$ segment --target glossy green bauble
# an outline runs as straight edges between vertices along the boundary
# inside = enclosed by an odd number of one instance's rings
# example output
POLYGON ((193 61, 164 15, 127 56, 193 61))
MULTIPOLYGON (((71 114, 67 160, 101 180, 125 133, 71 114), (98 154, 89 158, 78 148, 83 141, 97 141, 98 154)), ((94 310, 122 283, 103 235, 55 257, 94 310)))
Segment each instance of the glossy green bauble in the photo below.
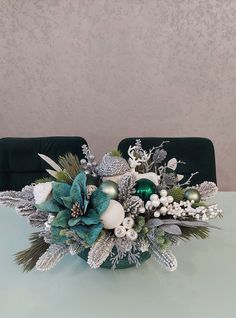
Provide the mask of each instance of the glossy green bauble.
POLYGON ((187 200, 192 201, 192 200, 196 203, 198 203, 200 201, 201 197, 201 196, 198 190, 194 189, 190 189, 192 188, 189 189, 184 192, 184 196, 185 200, 187 200))
POLYGON ((145 202, 149 200, 150 196, 155 193, 156 193, 156 186, 151 180, 143 178, 136 181, 135 189, 136 191, 135 195, 139 196, 145 202))
POLYGON ((106 194, 110 196, 110 198, 115 200, 116 198, 117 200, 118 194, 118 185, 114 182, 109 180, 105 180, 107 181, 102 182, 99 187, 100 190, 106 194))

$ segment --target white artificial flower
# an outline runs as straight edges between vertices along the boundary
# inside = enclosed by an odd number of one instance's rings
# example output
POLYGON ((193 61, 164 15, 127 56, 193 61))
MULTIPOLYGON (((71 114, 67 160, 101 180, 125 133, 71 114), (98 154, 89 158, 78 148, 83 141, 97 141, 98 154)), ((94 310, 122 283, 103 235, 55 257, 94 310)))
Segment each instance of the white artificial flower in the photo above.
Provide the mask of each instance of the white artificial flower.
POLYGON ((52 182, 46 182, 44 183, 40 183, 34 186, 33 195, 34 193, 35 204, 40 204, 46 201, 51 193, 52 189, 52 182))

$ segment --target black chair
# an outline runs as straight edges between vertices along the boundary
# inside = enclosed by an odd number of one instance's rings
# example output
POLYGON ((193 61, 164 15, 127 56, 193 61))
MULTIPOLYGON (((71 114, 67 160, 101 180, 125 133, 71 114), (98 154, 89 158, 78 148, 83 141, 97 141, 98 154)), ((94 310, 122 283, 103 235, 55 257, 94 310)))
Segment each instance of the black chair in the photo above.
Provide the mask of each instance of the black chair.
POLYGON ((165 137, 133 137, 124 139, 119 143, 118 148, 121 152, 124 158, 128 159, 128 154, 127 152, 130 145, 134 145, 136 139, 141 139, 142 144, 143 148, 147 150, 155 146, 160 145, 162 141, 171 141, 165 144, 164 148, 165 148, 168 154, 166 160, 168 160, 174 157, 178 160, 186 162, 186 164, 179 164, 176 171, 179 174, 185 175, 185 178, 181 182, 186 181, 190 176, 192 172, 200 172, 192 177, 191 184, 199 184, 204 181, 211 181, 216 183, 216 176, 215 155, 213 143, 209 139, 205 138, 191 137, 182 137, 175 138, 165 137))
POLYGON ((0 139, 0 191, 11 190, 21 190, 25 185, 30 184, 37 179, 44 177, 49 176, 45 170, 45 169, 49 168, 48 164, 41 159, 38 155, 38 153, 44 154, 56 161, 60 155, 70 152, 77 155, 80 159, 82 156, 82 151, 81 146, 88 143, 81 137, 39 137, 37 138, 4 138, 0 139))

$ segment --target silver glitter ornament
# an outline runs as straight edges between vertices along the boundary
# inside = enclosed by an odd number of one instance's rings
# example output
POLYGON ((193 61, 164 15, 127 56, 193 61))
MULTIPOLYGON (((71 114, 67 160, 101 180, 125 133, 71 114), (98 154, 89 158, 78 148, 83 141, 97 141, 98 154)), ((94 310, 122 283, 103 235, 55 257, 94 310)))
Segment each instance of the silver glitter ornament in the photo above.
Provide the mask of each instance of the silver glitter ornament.
POLYGON ((130 167, 128 163, 124 158, 116 156, 113 156, 109 153, 104 155, 101 163, 97 166, 96 170, 97 174, 101 177, 115 176, 122 175, 127 172, 130 171, 130 167))

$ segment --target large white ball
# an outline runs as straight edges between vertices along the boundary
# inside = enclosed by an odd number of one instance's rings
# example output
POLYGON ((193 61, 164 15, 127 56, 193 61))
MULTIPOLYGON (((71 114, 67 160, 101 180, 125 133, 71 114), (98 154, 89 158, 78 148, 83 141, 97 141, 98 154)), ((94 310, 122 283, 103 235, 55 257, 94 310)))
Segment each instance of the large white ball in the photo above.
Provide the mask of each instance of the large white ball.
POLYGON ((108 207, 103 214, 102 214, 100 219, 103 224, 105 229, 113 229, 117 227, 123 222, 125 215, 124 209, 122 205, 117 201, 113 200, 110 200, 110 203, 108 207))

